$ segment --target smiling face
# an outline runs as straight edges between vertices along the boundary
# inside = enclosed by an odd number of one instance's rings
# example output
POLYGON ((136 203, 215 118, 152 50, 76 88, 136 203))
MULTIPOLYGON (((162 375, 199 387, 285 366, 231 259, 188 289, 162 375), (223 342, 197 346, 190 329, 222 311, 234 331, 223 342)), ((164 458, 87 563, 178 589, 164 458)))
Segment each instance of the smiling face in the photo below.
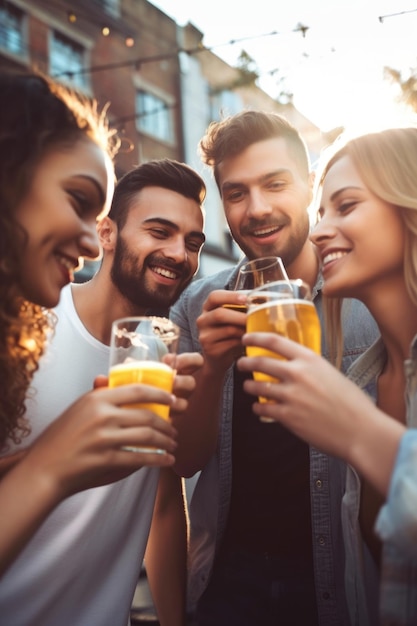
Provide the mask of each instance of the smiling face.
POLYGON ((96 231, 96 219, 104 212, 107 195, 111 190, 111 182, 112 174, 109 159, 98 145, 88 138, 84 138, 69 147, 56 147, 48 152, 36 167, 27 192, 15 211, 16 220, 23 228, 28 237, 22 251, 20 274, 20 285, 22 294, 26 299, 45 307, 54 307, 58 302, 61 289, 73 279, 73 273, 79 264, 79 257, 95 258, 99 255, 98 239, 96 231))
POLYGON ((386 289, 390 283, 394 284, 404 280, 404 257, 405 229, 404 224, 396 207, 380 199, 366 187, 350 157, 344 155, 331 166, 324 180, 319 212, 321 219, 313 230, 311 239, 318 249, 322 262, 323 277, 325 281, 323 292, 329 296, 354 297, 367 302, 373 293, 386 289))
POLYGON ((200 252, 205 239, 203 232, 204 223, 202 209, 196 201, 171 190, 159 187, 150 186, 139 191, 131 203, 126 221, 118 235, 111 272, 111 276, 113 283, 123 296, 136 306, 142 308, 166 308, 173 304, 198 270, 200 252))
POLYGON ((234 239, 247 256, 251 259, 263 256, 281 256, 286 267, 292 264, 308 241, 309 223, 307 209, 311 200, 311 180, 302 174, 295 160, 290 154, 284 138, 273 138, 254 143, 237 155, 223 160, 218 167, 219 183, 226 217, 234 239))

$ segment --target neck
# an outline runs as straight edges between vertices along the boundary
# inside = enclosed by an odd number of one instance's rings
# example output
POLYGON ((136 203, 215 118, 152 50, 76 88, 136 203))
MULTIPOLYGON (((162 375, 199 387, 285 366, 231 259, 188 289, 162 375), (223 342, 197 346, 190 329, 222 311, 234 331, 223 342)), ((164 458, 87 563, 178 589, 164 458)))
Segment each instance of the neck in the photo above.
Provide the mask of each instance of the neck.
POLYGON ((132 315, 142 315, 146 313, 146 309, 141 307, 135 307, 120 294, 113 284, 108 273, 104 273, 102 268, 91 280, 85 283, 72 285, 72 291, 75 307, 81 321, 91 335, 104 344, 109 345, 111 332, 111 327, 114 320, 120 318, 132 315))
POLYGON ((308 240, 302 250, 295 260, 286 268, 290 279, 301 279, 309 285, 311 289, 313 288, 316 283, 319 269, 319 264, 317 256, 312 244, 308 240))
POLYGON ((384 284, 377 285, 372 290, 368 289, 367 297, 362 299, 370 311, 378 325, 382 338, 388 354, 388 360, 402 369, 404 360, 410 356, 410 343, 417 333, 417 313, 416 306, 411 300, 406 289, 405 284, 401 277, 394 277, 388 285, 385 280, 384 284))

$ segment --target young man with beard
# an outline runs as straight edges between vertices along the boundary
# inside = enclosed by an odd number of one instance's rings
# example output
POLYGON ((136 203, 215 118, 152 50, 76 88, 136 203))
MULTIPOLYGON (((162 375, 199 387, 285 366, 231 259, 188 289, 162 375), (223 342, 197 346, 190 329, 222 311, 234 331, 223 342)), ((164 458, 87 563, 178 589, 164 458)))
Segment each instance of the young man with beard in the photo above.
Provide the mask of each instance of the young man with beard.
MULTIPOLYGON (((55 509, 4 576, 0 586, 0 613, 2 623, 23 626, 38 624, 45 626, 126 626, 148 539, 146 566, 153 598, 161 626, 183 626, 185 614, 186 525, 181 481, 171 469, 161 456, 143 452, 143 466, 138 472, 116 483, 82 492, 67 499, 55 509)), ((55 332, 33 381, 34 392, 27 406, 33 439, 80 395, 92 388, 96 376, 107 374, 111 325, 114 319, 126 316, 165 313, 192 279, 198 268, 200 251, 204 241, 202 204, 206 187, 200 176, 185 164, 166 159, 143 164, 126 174, 117 184, 110 212, 97 226, 103 257, 101 268, 88 283, 70 285, 64 289, 56 312, 57 322, 55 332)), ((176 378, 174 412, 183 411, 195 381, 190 374, 202 364, 200 354, 183 354, 178 356, 178 374, 176 378)), ((156 445, 154 428, 143 427, 143 445, 156 445)))
MULTIPOLYGON (((179 435, 175 469, 187 478, 201 470, 190 504, 189 611, 196 609, 197 626, 348 626, 349 620, 344 581, 344 550, 341 525, 341 511, 345 472, 344 464, 311 448, 278 424, 264 424, 252 411, 253 398, 243 391, 244 376, 234 366, 242 351, 241 338, 245 331, 246 313, 224 308, 225 304, 244 303, 246 297, 231 289, 238 271, 236 267, 194 282, 184 293, 171 311, 171 319, 181 327, 181 349, 202 351, 205 363, 196 375, 197 385, 187 409, 177 420, 179 435)), ((311 202, 313 178, 305 145, 296 129, 279 115, 253 111, 244 112, 211 124, 200 145, 205 163, 212 167, 232 236, 248 259, 273 255, 281 257, 291 278, 301 278, 311 286, 315 303, 321 316, 320 276, 317 256, 310 241, 308 208, 311 202)), ((377 336, 376 326, 365 307, 357 301, 351 301, 346 312, 344 330, 345 341, 344 370, 377 336)), ((377 577, 375 572, 367 580, 377 588, 377 577)), ((369 556, 364 545, 364 560, 369 556)))

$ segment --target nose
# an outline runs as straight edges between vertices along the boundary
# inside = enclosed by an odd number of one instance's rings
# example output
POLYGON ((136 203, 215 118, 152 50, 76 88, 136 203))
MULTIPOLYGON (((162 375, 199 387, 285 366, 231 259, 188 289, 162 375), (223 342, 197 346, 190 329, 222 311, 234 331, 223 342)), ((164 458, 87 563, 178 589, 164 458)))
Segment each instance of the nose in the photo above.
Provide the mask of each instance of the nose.
POLYGON ((312 231, 310 235, 310 239, 318 248, 322 244, 336 236, 336 228, 331 219, 325 216, 323 216, 321 220, 314 226, 312 231))
POLYGON ((78 244, 80 256, 90 259, 96 259, 100 254, 100 249, 99 242, 96 225, 96 220, 83 221, 83 225, 82 232, 78 239, 78 244))
POLYGON ((250 217, 258 219, 272 212, 272 208, 270 204, 265 196, 260 189, 251 189, 248 197, 248 201, 247 212, 250 217))
POLYGON ((172 238, 166 246, 164 250, 165 257, 172 259, 175 263, 184 263, 188 260, 188 255, 187 250, 184 239, 179 236, 178 237, 172 238))

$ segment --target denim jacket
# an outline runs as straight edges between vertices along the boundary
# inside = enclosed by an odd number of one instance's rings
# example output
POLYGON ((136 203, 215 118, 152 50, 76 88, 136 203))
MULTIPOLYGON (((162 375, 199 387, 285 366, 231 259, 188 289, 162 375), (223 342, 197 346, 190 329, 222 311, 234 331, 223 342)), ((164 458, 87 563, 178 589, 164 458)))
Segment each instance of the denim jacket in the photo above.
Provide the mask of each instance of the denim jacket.
MULTIPOLYGON (((344 581, 345 560, 341 519, 341 502, 345 485, 346 465, 340 461, 310 448, 310 481, 315 581, 320 624, 324 626, 348 626, 349 618, 344 581)), ((225 378, 220 414, 218 442, 216 452, 200 473, 190 504, 190 531, 188 600, 189 610, 193 609, 207 586, 216 553, 226 526, 231 492, 232 424, 233 392, 233 368, 229 368, 225 378)), ((214 275, 192 282, 171 310, 170 317, 181 328, 180 351, 201 351, 196 320, 209 293, 214 290, 228 288, 234 281, 237 272, 236 268, 224 270, 214 275)), ((378 333, 375 322, 362 304, 353 300, 348 302, 344 318, 345 345, 344 370, 374 341, 378 333)), ((320 280, 312 293, 320 316, 321 314, 320 280)), ((323 346, 323 354, 327 353, 323 346)))
MULTIPOLYGON (((410 358, 405 361, 406 387, 405 393, 407 410, 406 423, 410 429, 402 438, 389 489, 388 497, 377 518, 375 530, 383 542, 380 602, 380 626, 415 626, 417 622, 417 417, 417 336, 411 344, 410 358)), ((349 378, 376 400, 377 394, 376 382, 386 360, 386 354, 384 345, 380 338, 348 371, 349 378)), ((360 496, 360 484, 358 476, 352 468, 348 468, 343 520, 348 556, 359 550, 358 537, 354 530, 357 520, 360 496)), ((348 559, 346 572, 350 591, 363 589, 366 572, 358 566, 358 562, 348 559)), ((358 607, 366 600, 358 594, 356 598, 351 596, 348 605, 358 607)))

